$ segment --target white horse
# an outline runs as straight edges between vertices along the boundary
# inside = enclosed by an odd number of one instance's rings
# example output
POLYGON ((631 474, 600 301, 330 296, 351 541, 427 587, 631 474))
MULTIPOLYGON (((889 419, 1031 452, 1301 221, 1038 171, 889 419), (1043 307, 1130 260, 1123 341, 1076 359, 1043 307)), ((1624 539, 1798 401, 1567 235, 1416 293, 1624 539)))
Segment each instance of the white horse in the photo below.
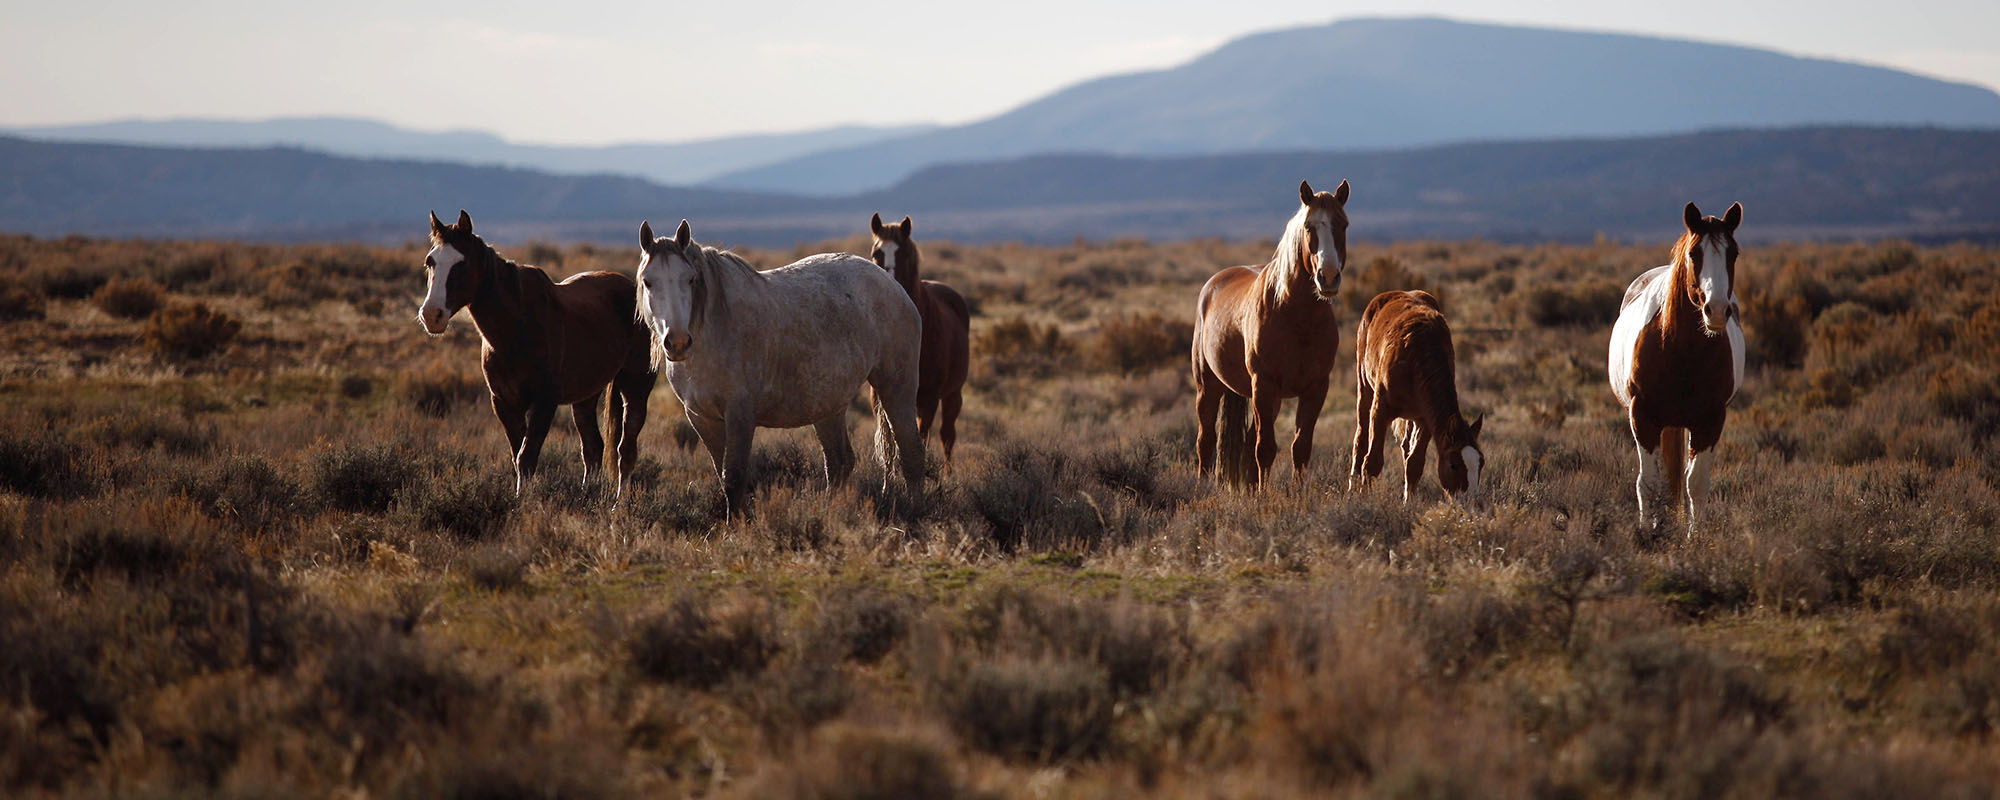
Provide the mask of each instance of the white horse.
POLYGON ((924 456, 915 411, 921 347, 921 321, 913 302, 891 276, 870 261, 847 254, 820 254, 762 273, 733 253, 696 243, 684 219, 673 238, 655 237, 649 223, 642 223, 637 314, 651 329, 656 359, 718 469, 732 516, 747 510, 751 445, 755 428, 814 427, 822 444, 828 487, 843 484, 855 463, 845 424, 846 408, 863 381, 873 388, 877 454, 887 486, 894 456, 899 453, 906 486, 913 498, 920 498, 924 456))

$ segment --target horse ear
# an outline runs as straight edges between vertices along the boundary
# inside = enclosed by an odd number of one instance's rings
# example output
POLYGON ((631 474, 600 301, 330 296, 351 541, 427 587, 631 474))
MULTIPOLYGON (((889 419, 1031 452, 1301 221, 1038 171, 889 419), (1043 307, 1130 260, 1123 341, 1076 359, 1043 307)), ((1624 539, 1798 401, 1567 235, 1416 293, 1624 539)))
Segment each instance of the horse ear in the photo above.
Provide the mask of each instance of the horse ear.
POLYGON ((871 216, 870 226, 871 232, 878 237, 882 237, 886 235, 886 230, 880 218, 879 212, 875 212, 871 216))
POLYGON ((1694 202, 1690 201, 1686 205, 1684 209, 1684 223, 1687 229, 1691 232, 1698 232, 1703 216, 1694 202))
POLYGON ((461 233, 471 233, 473 229, 473 224, 472 219, 466 211, 461 209, 458 219, 455 226, 461 233))
POLYGON ((1723 223, 1727 231, 1733 233, 1740 223, 1742 218, 1742 208, 1740 202, 1732 204, 1726 212, 1723 219, 1723 223))
POLYGON ((912 227, 912 218, 907 214, 900 223, 901 234, 906 238, 911 235, 912 227))
POLYGON ((1468 427, 1468 436, 1470 441, 1476 442, 1480 435, 1483 425, 1484 413, 1468 427))
POLYGON ((1309 205, 1315 193, 1307 180, 1302 180, 1299 187, 1301 203, 1309 205))
POLYGON ((642 221, 640 232, 640 240, 642 251, 649 252, 656 238, 650 226, 649 221, 642 221))
POLYGON ((438 219, 433 209, 429 215, 429 219, 431 230, 434 236, 444 233, 445 227, 442 222, 438 219))
POLYGON ((1334 193, 1334 199, 1336 203, 1344 206, 1349 197, 1350 188, 1348 183, 1344 178, 1337 188, 1334 193))
POLYGON ((687 220, 683 218, 675 234, 675 244, 679 247, 685 248, 692 240, 690 227, 687 220))

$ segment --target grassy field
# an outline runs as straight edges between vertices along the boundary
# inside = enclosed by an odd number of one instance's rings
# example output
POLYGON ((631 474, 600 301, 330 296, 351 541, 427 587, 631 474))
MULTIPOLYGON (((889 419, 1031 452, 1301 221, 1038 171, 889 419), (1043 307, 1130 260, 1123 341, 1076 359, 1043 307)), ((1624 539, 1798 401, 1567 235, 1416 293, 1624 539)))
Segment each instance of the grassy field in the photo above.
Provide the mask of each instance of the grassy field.
MULTIPOLYGON (((940 466, 920 520, 890 515, 872 463, 846 488, 822 490, 810 431, 760 432, 756 516, 725 522, 716 478, 664 385, 656 392, 636 497, 615 509, 603 487, 583 487, 566 410, 551 435, 541 482, 520 499, 477 374, 477 337, 463 315, 435 341, 416 325, 420 249, 0 239, 0 795, 196 797, 1133 797, 1988 797, 2000 788, 2000 250, 1896 244, 1752 246, 1739 267, 1751 366, 1721 447, 1712 514, 1693 532, 1640 526, 1632 501, 1633 450, 1603 376, 1607 332, 1626 281, 1665 258, 1666 244, 1521 247, 1474 242, 1357 243, 1341 301, 1345 330, 1378 290, 1423 287, 1440 295, 1454 324, 1467 412, 1485 413, 1486 489, 1474 508, 1444 505, 1433 477, 1405 507, 1397 469, 1366 493, 1344 489, 1354 415, 1351 352, 1336 374, 1311 470, 1245 497, 1197 479, 1185 348, 1196 289, 1220 265, 1264 261, 1271 242, 1079 243, 1066 247, 927 245, 926 274, 953 284, 974 303, 974 360, 956 464, 940 466)), ((502 251, 558 272, 635 266, 635 251, 532 245, 502 251)), ((860 239, 747 256, 767 268, 815 250, 864 248, 860 239)), ((857 412, 850 433, 863 453, 873 425, 857 412)))

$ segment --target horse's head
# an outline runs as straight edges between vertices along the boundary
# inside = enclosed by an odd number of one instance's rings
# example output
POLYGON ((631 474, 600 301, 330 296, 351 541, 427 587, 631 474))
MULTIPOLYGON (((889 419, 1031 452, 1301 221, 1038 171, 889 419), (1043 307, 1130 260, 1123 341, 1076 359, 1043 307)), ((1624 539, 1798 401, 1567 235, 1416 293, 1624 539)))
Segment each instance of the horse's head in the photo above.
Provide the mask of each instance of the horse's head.
POLYGON ((484 247, 473 234, 473 223, 468 213, 462 209, 454 225, 444 225, 432 211, 430 217, 430 248, 424 259, 427 290, 419 308, 418 319, 431 336, 440 336, 446 331, 450 317, 470 302, 477 290, 478 270, 464 268, 469 254, 478 252, 484 247))
POLYGON ((1300 258, 1310 263, 1310 273, 1318 298, 1329 300, 1337 297, 1344 267, 1347 262, 1347 238, 1348 218, 1344 208, 1350 192, 1348 183, 1344 179, 1334 192, 1315 192, 1306 180, 1299 185, 1301 208, 1295 218, 1303 228, 1300 258))
POLYGON ((649 222, 641 222, 642 259, 638 269, 638 315, 649 327, 667 361, 679 361, 687 357, 700 326, 706 297, 705 272, 699 263, 702 259, 699 245, 692 240, 689 223, 683 219, 673 238, 655 238, 649 222))
POLYGON ((884 225, 878 212, 871 216, 871 230, 873 237, 871 248, 871 258, 879 266, 886 270, 908 289, 912 287, 917 274, 919 254, 912 238, 912 219, 906 215, 897 225, 884 225))
POLYGON ((1470 499, 1476 496, 1484 463, 1483 454, 1478 441, 1483 424, 1483 416, 1468 425, 1459 417, 1452 415, 1453 424, 1446 425, 1437 439, 1440 483, 1448 497, 1470 499))
POLYGON ((1739 248, 1732 235, 1742 220, 1741 203, 1732 204, 1722 218, 1704 217, 1695 204, 1691 202, 1684 208, 1684 222, 1687 230, 1680 247, 1688 268, 1680 285, 1689 302, 1700 309, 1705 333, 1713 337, 1723 333, 1736 298, 1733 283, 1739 248))

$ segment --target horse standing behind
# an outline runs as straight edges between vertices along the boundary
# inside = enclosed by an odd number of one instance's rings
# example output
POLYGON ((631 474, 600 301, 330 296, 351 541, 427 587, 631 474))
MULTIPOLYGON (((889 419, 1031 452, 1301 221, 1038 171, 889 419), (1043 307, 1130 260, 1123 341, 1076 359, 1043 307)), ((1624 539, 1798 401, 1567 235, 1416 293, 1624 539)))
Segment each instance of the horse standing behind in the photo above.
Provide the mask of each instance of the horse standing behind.
POLYGON ((720 473, 731 516, 747 511, 751 446, 756 427, 814 427, 822 445, 829 488, 845 481, 855 462, 845 426, 846 407, 864 380, 873 389, 877 453, 887 485, 891 459, 899 452, 906 486, 912 497, 921 498, 924 454, 915 416, 922 321, 906 293, 881 269, 858 256, 822 253, 767 272, 759 272, 735 254, 695 242, 684 219, 673 238, 655 238, 649 223, 642 223, 637 313, 654 334, 665 375, 720 473))
POLYGON ((517 494, 533 478, 547 431, 559 405, 571 405, 581 449, 586 484, 600 471, 604 443, 594 415, 608 383, 612 387, 607 414, 618 462, 618 497, 622 499, 637 461, 639 435, 646 421, 648 400, 656 375, 649 363, 647 332, 629 313, 636 292, 631 278, 603 270, 576 274, 557 284, 537 267, 518 265, 501 257, 475 233, 470 215, 462 209, 455 225, 447 226, 430 214, 430 249, 425 258, 428 288, 417 318, 431 336, 443 335, 453 314, 467 306, 482 339, 482 366, 493 409, 504 428, 517 474, 517 494))
POLYGON ((926 435, 936 421, 946 463, 950 462, 956 437, 956 421, 962 406, 962 392, 969 366, 969 309, 963 297, 948 285, 935 281, 918 279, 920 253, 911 236, 912 220, 906 215, 897 226, 884 226, 878 213, 871 216, 870 226, 874 237, 870 255, 877 265, 890 272, 916 306, 922 321, 922 343, 916 404, 920 439, 926 435))
POLYGON ((1343 180, 1334 192, 1314 192, 1306 180, 1299 185, 1300 206, 1287 225, 1270 261, 1259 267, 1237 266, 1221 270, 1206 282, 1198 299, 1191 356, 1198 418, 1197 462, 1201 475, 1209 475, 1219 448, 1224 483, 1250 486, 1269 479, 1278 448, 1274 426, 1282 399, 1298 397, 1292 456, 1295 474, 1302 474, 1310 459, 1314 425, 1322 408, 1337 355, 1339 336, 1332 300, 1336 298, 1346 257, 1348 183, 1343 180), (1251 462, 1245 407, 1255 407, 1255 463, 1251 462))
POLYGON ((1646 521, 1646 485, 1654 472, 1654 449, 1658 449, 1659 466, 1667 478, 1670 502, 1692 518, 1707 493, 1713 456, 1707 454, 1720 440, 1728 405, 1743 381, 1745 352, 1734 285, 1735 265, 1740 250, 1732 235, 1742 220, 1741 204, 1732 204, 1722 218, 1704 217, 1692 201, 1684 207, 1685 232, 1672 248, 1672 263, 1646 271, 1628 287, 1609 343, 1608 370, 1611 387, 1628 414, 1629 427, 1638 449, 1640 468, 1636 491, 1642 523, 1646 521))
POLYGON ((1475 495, 1484 461, 1478 442, 1484 417, 1467 425, 1461 413, 1455 386, 1455 356, 1448 324, 1435 297, 1424 291, 1389 291, 1375 297, 1364 312, 1356 333, 1357 373, 1357 420, 1350 471, 1350 491, 1380 475, 1385 457, 1385 436, 1393 421, 1408 420, 1410 429, 1402 437, 1405 470, 1404 499, 1407 503, 1424 470, 1424 447, 1435 439, 1440 483, 1448 498, 1475 495))

